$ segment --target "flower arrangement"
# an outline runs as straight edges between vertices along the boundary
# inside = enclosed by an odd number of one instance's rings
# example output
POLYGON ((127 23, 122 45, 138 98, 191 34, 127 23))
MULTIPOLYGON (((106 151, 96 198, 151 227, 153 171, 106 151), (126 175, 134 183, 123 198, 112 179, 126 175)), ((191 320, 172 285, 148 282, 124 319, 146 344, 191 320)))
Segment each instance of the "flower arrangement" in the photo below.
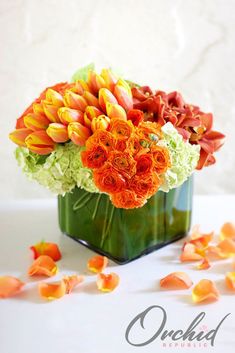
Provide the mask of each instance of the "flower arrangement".
POLYGON ((195 170, 215 163, 214 153, 223 145, 224 134, 212 130, 213 118, 212 113, 204 113, 196 106, 186 103, 179 92, 166 93, 162 91, 154 91, 147 86, 140 86, 117 76, 109 69, 103 69, 100 75, 95 72, 92 64, 75 72, 71 83, 60 83, 45 89, 17 120, 16 129, 8 135, 12 141, 17 144, 16 157, 25 174, 59 195, 71 192, 76 186, 92 193, 107 193, 114 207, 128 209, 142 207, 159 189, 166 192, 183 184, 195 170))

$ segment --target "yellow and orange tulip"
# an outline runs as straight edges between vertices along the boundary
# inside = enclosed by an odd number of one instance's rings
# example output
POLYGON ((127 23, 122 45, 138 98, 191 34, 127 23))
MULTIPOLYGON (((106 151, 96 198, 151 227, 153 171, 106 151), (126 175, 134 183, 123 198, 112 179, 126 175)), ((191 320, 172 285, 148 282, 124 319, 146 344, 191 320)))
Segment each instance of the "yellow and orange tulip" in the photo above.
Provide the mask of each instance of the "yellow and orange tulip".
POLYGON ((9 136, 10 140, 14 142, 16 144, 23 147, 26 147, 25 139, 32 133, 32 130, 27 128, 19 128, 21 129, 17 129, 10 133, 9 136))
POLYGON ((113 104, 117 104, 118 102, 114 95, 106 88, 101 88, 99 91, 99 104, 101 108, 105 113, 106 111, 106 105, 108 102, 113 104))
POLYGON ((42 155, 46 155, 54 151, 55 146, 55 142, 47 135, 46 131, 42 130, 43 131, 37 131, 30 134, 26 137, 25 142, 26 145, 29 150, 38 154, 42 155))
POLYGON ((67 141, 69 139, 68 134, 67 127, 64 125, 60 123, 51 123, 47 129, 46 131, 48 135, 49 136, 50 136, 53 141, 57 143, 63 143, 67 141))
POLYGON ((84 112, 87 105, 87 102, 84 97, 75 93, 71 91, 68 90, 65 92, 64 99, 65 106, 70 108, 79 110, 83 112, 84 112))
POLYGON ((61 94, 54 90, 50 88, 48 90, 47 88, 46 95, 46 101, 53 103, 51 104, 57 107, 61 107, 64 106, 63 98, 61 94))
POLYGON ((42 130, 46 129, 49 126, 50 122, 46 116, 44 115, 32 113, 30 113, 25 116, 24 117, 24 123, 26 127, 34 131, 42 130))
POLYGON ((111 92, 113 92, 115 84, 117 83, 117 79, 113 72, 109 69, 103 69, 101 72, 101 77, 105 80, 106 86, 111 92))
POLYGON ((123 80, 119 79, 114 88, 114 94, 117 99, 118 103, 127 111, 133 108, 133 102, 131 90, 128 84, 123 80))
POLYGON ((122 106, 118 104, 114 104, 107 102, 106 105, 106 110, 107 114, 110 119, 115 118, 121 119, 123 120, 127 120, 127 116, 125 111, 123 107, 122 106))
POLYGON ((60 119, 60 120, 63 124, 67 125, 72 122, 78 122, 82 124, 84 123, 84 119, 83 116, 84 116, 83 112, 79 111, 80 110, 72 109, 67 107, 63 107, 58 110, 58 115, 60 119))
POLYGON ((100 89, 106 87, 106 84, 104 78, 99 75, 95 72, 93 71, 89 71, 88 76, 88 84, 91 91, 95 94, 97 94, 100 89))
POLYGON ((58 107, 54 105, 50 102, 44 100, 42 101, 42 105, 44 112, 44 113, 49 120, 53 123, 54 122, 60 122, 57 112, 58 111, 58 107))
POLYGON ((110 118, 104 115, 100 115, 100 116, 93 118, 93 120, 91 122, 91 128, 92 132, 94 132, 99 129, 106 130, 108 129, 110 122, 110 118))
POLYGON ((77 122, 73 122, 68 125, 68 135, 71 140, 77 145, 84 146, 86 141, 89 137, 91 134, 90 129, 77 122))
POLYGON ((87 106, 84 114, 84 122, 87 127, 90 127, 91 125, 91 123, 93 119, 94 118, 99 116, 103 114, 102 113, 100 110, 93 106, 87 106))
POLYGON ((83 96, 87 102, 89 106, 96 106, 94 107, 99 108, 99 102, 97 98, 91 93, 89 91, 85 91, 83 95, 83 96))

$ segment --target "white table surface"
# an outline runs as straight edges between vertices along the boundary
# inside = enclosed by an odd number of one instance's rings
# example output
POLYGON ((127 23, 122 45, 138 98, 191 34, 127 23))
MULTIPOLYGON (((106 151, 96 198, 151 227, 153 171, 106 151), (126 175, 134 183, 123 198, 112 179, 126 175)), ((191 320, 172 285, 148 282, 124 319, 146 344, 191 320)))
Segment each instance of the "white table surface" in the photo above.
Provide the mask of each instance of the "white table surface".
MULTIPOLYGON (((212 268, 206 271, 197 271, 194 263, 181 264, 178 259, 183 240, 163 248, 130 264, 119 266, 112 262, 108 270, 119 274, 121 279, 120 285, 114 292, 106 294, 96 291, 95 276, 88 274, 85 263, 94 253, 59 232, 57 220, 56 200, 32 200, 34 201, 0 202, 0 275, 13 275, 28 283, 24 290, 17 296, 9 299, 0 300, 0 353, 127 353, 184 352, 234 352, 235 338, 235 294, 231 294, 224 286, 224 273, 232 270, 231 260, 214 262, 212 268), (130 321, 138 314, 152 305, 160 305, 166 310, 168 318, 166 328, 171 329, 186 329, 193 319, 202 311, 207 313, 201 326, 211 331, 227 313, 232 313, 223 323, 216 337, 214 349, 208 342, 207 347, 183 348, 164 347, 159 339, 144 347, 133 347, 125 341, 125 331, 130 321), (27 269, 32 261, 32 257, 29 246, 43 239, 58 243, 64 257, 58 264, 60 271, 56 277, 46 280, 55 281, 65 274, 79 273, 86 274, 85 282, 71 294, 52 302, 46 302, 39 297, 37 290, 38 279, 27 277, 27 269), (159 289, 159 279, 172 271, 186 271, 191 277, 194 283, 203 278, 208 278, 214 280, 222 295, 219 301, 208 305, 194 305, 191 299, 191 290, 175 291, 164 291, 159 289)), ((222 223, 235 218, 235 195, 225 196, 195 196, 194 203, 193 224, 200 223, 204 230, 219 230, 222 223)), ((159 328, 159 315, 151 313, 146 321, 146 330, 136 327, 132 337, 138 342, 148 339, 159 328)))

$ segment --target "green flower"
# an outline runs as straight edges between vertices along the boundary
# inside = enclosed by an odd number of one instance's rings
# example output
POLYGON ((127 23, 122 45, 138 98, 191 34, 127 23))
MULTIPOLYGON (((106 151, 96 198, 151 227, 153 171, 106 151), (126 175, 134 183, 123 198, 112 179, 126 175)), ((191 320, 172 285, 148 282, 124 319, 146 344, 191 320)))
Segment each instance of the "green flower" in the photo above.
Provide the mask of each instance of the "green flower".
POLYGON ((163 176, 163 183, 160 188, 160 190, 167 192, 171 189, 179 186, 183 184, 193 172, 197 165, 200 155, 200 145, 192 145, 188 142, 183 141, 183 137, 181 136, 170 122, 169 122, 162 127, 163 139, 159 141, 158 145, 166 146, 169 150, 171 162, 171 166, 163 176))
POLYGON ((92 170, 83 167, 81 159, 81 152, 84 148, 76 145, 71 142, 63 145, 57 145, 55 151, 48 156, 41 156, 29 151, 27 148, 21 147, 17 147, 15 154, 17 160, 24 173, 32 180, 35 180, 56 194, 64 194, 71 191, 76 186, 84 189, 89 192, 99 192, 94 183, 92 177, 92 170))

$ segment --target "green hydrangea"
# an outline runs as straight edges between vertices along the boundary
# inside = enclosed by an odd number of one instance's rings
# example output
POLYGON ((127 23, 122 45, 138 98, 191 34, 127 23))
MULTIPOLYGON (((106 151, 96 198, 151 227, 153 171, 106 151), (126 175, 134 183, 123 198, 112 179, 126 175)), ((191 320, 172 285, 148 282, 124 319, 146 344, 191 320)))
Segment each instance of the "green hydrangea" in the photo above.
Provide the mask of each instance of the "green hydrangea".
POLYGON ((167 193, 170 189, 180 186, 183 182, 187 180, 190 175, 192 174, 196 167, 200 156, 200 145, 193 145, 188 142, 184 141, 182 136, 181 136, 170 122, 169 122, 162 127, 163 139, 159 141, 158 145, 166 146, 169 150, 171 161, 171 166, 163 176, 163 183, 159 189, 167 193))
POLYGON ((89 192, 99 192, 94 183, 92 177, 92 170, 83 167, 81 159, 81 152, 83 148, 76 145, 71 142, 63 145, 59 144, 56 147, 55 151, 48 156, 41 156, 31 152, 27 148, 21 147, 17 147, 15 154, 18 162, 23 171, 31 180, 35 180, 47 188, 54 193, 59 194, 64 194, 71 191, 76 186, 84 189, 89 192))

